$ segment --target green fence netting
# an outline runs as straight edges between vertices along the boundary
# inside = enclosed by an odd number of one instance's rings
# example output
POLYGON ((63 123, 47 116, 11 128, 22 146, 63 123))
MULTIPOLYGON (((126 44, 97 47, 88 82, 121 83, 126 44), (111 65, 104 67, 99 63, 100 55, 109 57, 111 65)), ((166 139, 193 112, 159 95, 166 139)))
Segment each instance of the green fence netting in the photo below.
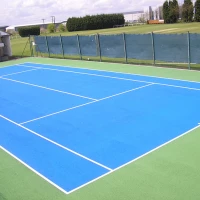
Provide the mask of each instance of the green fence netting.
POLYGON ((46 37, 42 36, 35 36, 34 39, 36 46, 36 52, 47 53, 48 53, 48 50, 46 41, 46 37))
POLYGON ((97 51, 97 37, 95 36, 79 36, 80 48, 80 49, 82 56, 98 56, 97 51))
POLYGON ((47 37, 47 40, 49 49, 49 53, 52 54, 58 54, 56 55, 62 54, 62 53, 61 38, 59 37, 47 37))
POLYGON ((127 58, 131 58, 141 60, 153 60, 152 43, 152 41, 151 34, 144 34, 140 35, 138 34, 136 35, 126 34, 125 37, 126 44, 127 58))
POLYGON ((120 58, 123 58, 125 56, 124 47, 123 35, 99 35, 100 50, 101 52, 102 57, 120 58))
POLYGON ((74 36, 55 36, 51 37, 41 36, 34 36, 35 45, 35 50, 38 54, 38 52, 51 54, 66 55, 79 55, 81 59, 83 56, 101 57, 116 58, 125 58, 126 62, 128 59, 145 60, 149 60, 157 63, 160 61, 164 62, 177 63, 200 63, 200 34, 156 34, 150 33, 148 34, 128 34, 108 35, 74 36))
POLYGON ((200 34, 190 34, 190 54, 191 62, 194 63, 200 63, 200 34))
POLYGON ((180 63, 178 62, 187 63, 188 61, 188 43, 187 34, 176 34, 170 35, 158 34, 154 34, 155 53, 155 59, 157 60, 169 62, 175 62, 180 63))
POLYGON ((79 55, 79 50, 78 45, 77 36, 71 36, 65 37, 67 36, 62 36, 62 40, 64 55, 79 55))

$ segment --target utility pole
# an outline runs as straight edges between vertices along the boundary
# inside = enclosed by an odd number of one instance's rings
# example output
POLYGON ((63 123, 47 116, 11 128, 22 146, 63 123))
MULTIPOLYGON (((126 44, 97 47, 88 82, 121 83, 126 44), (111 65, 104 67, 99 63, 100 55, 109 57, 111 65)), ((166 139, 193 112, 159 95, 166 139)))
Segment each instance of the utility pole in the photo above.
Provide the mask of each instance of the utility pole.
POLYGON ((51 16, 52 20, 52 25, 54 22, 54 17, 56 16, 51 16))
POLYGON ((43 29, 44 27, 44 23, 45 19, 42 19, 43 23, 43 29))
POLYGON ((52 24, 54 24, 54 33, 56 28, 55 25, 55 16, 51 16, 52 20, 52 24))

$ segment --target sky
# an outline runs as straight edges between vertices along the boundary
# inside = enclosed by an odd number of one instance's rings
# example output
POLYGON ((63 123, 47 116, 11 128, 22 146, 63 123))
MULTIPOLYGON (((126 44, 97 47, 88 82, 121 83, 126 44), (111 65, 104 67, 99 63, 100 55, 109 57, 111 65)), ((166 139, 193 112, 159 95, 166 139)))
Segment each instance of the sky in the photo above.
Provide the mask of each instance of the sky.
POLYGON ((68 17, 89 15, 94 14, 111 13, 115 13, 132 11, 143 10, 150 6, 155 7, 159 6, 163 4, 164 0, 0 0, 1 9, 0 12, 0 26, 9 25, 7 26, 28 24, 37 23, 42 23, 42 19, 45 19, 45 23, 51 22, 51 16, 55 16, 56 22, 66 21, 68 17))

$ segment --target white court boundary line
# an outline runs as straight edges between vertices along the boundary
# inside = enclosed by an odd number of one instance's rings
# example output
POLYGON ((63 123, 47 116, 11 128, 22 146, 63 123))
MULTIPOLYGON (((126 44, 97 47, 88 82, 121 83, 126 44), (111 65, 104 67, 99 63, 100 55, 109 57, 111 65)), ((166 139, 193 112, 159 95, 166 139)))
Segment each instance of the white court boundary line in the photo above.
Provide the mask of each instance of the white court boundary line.
POLYGON ((68 192, 56 184, 50 180, 34 169, 20 159, 10 152, 3 147, 1 145, 0 148, 1 149, 9 155, 15 159, 20 163, 26 167, 37 175, 39 176, 46 181, 58 189, 62 192, 66 194, 68 194, 68 192))
POLYGON ((0 79, 4 79, 5 80, 19 83, 32 86, 44 89, 49 90, 56 92, 57 92, 70 95, 73 96, 75 96, 91 100, 98 100, 96 99, 80 95, 67 92, 55 89, 42 86, 34 84, 29 83, 16 80, 8 78, 0 77, 0 79))
POLYGON ((61 148, 68 151, 69 152, 70 152, 82 158, 99 166, 103 168, 109 170, 107 171, 111 171, 112 169, 106 166, 91 159, 75 151, 73 151, 73 150, 66 147, 48 138, 39 134, 32 130, 27 128, 22 125, 21 125, 2 115, 0 115, 0 117, 21 128, 41 138, 61 148))
POLYGON ((0 75, 0 79, 2 77, 14 75, 28 72, 38 70, 40 69, 30 69, 32 70, 27 70, 13 73, 10 74, 0 75))
POLYGON ((43 69, 44 70, 56 71, 68 73, 81 74, 85 75, 94 76, 108 78, 121 80, 125 80, 135 82, 149 83, 153 83, 154 82, 143 81, 131 79, 116 77, 103 75, 90 73, 80 72, 65 70, 52 69, 48 68, 37 67, 31 66, 30 67, 25 65, 19 65, 22 66, 29 68, 43 69))
MULTIPOLYGON (((148 65, 142 64, 144 65, 140 64, 134 64, 128 63, 124 64, 126 63, 122 63, 110 62, 112 61, 108 62, 92 61, 83 60, 79 61, 81 60, 69 59, 69 58, 65 60, 67 60, 75 62, 86 62, 103 64, 116 65, 116 64, 119 65, 124 65, 135 67, 133 66, 141 67, 139 66, 143 67, 152 68, 157 69, 155 68, 163 69, 167 69, 171 70, 169 69, 175 70, 186 71, 191 72, 189 71, 195 72, 200 72, 199 70, 190 69, 190 70, 187 69, 177 68, 164 67, 163 65, 163 67, 159 66, 151 66, 150 64, 148 65)), ((41 59, 52 60, 60 60, 60 58, 50 58, 44 57, 41 59)), ((33 63, 31 62, 24 62, 27 63, 33 63)), ((170 64, 169 62, 168 64, 170 64)), ((184 64, 183 62, 182 64, 184 64)), ((57 66, 59 66, 58 64, 57 66)), ((61 64, 60 66, 62 66, 61 64)))
MULTIPOLYGON (((25 64, 27 63, 32 64, 46 65, 51 66, 56 66, 60 67, 69 68, 74 69, 72 68, 79 69, 85 69, 91 71, 93 70, 94 71, 107 72, 119 74, 124 74, 140 76, 156 78, 161 79, 173 80, 180 81, 188 82, 199 83, 200 85, 200 82, 187 80, 171 78, 157 76, 147 75, 139 74, 135 73, 121 72, 106 70, 97 69, 89 68, 76 67, 68 66, 47 64, 34 62, 25 62, 25 63, 17 64, 19 65, 23 65, 27 66, 25 64)), ((185 70, 189 72, 191 71, 200 73, 200 71, 196 70, 176 69, 179 70, 185 70)), ((174 68, 168 68, 160 67, 162 69, 173 69, 174 71, 174 68)), ((155 69, 159 67, 147 66, 147 67, 151 67, 155 69)), ((112 65, 118 64, 120 63, 108 63, 109 64, 114 64, 112 65)), ((144 65, 134 65, 137 66, 141 66, 145 67, 144 65)), ((128 64, 133 67, 135 66, 130 64, 128 64)), ((90 62, 91 64, 91 61, 87 61, 85 62, 90 62)), ((74 61, 76 60, 71 60, 74 61)), ((107 64, 107 62, 105 63, 107 64)))
POLYGON ((151 150, 136 158, 118 167, 107 173, 103 175, 98 177, 99 178, 94 179, 91 181, 87 183, 68 192, 68 194, 69 194, 76 191, 77 190, 82 188, 106 176, 124 167, 140 159, 157 150, 161 148, 178 139, 191 132, 200 127, 200 125, 197 125, 197 126, 178 136, 172 139, 167 142, 166 142, 151 150))
MULTIPOLYGON (((182 86, 168 84, 164 84, 155 82, 142 81, 133 79, 122 78, 118 77, 106 76, 97 74, 87 73, 82 72, 78 72, 63 70, 53 69, 38 67, 29 66, 23 65, 19 65, 22 66, 30 68, 35 68, 47 70, 57 71, 69 73, 82 74, 84 75, 95 76, 107 78, 110 78, 115 79, 128 81, 135 82, 150 83, 156 84, 159 85, 173 87, 186 89, 193 90, 200 90, 200 88, 193 88, 182 86)), ((200 82, 196 82, 194 83, 199 83, 200 85, 200 82)), ((132 75, 134 75, 133 73, 132 75)))
MULTIPOLYGON (((150 151, 135 159, 115 169, 95 179, 94 179, 91 181, 79 187, 74 189, 69 192, 67 192, 65 191, 66 194, 69 194, 89 184, 96 181, 101 178, 102 178, 107 175, 124 167, 129 164, 130 164, 139 159, 149 154, 166 145, 183 136, 196 129, 200 127, 200 125, 197 126, 190 130, 167 142, 162 145, 161 145, 150 151)), ((193 82, 195 81, 191 81, 181 80, 179 81, 193 82)), ((172 80, 178 80, 180 79, 170 79, 172 80)), ((165 79, 169 79, 171 78, 163 78, 165 79)), ((169 86, 171 85, 167 85, 166 84, 164 85, 169 86)), ((158 78, 162 78, 160 77, 155 77, 158 78)), ((119 72, 115 72, 113 73, 117 73, 119 72)), ((144 76, 146 75, 142 75, 140 76, 144 76)), ((64 67, 66 66, 61 66, 64 67)), ((79 68, 82 69, 84 68, 79 68)), ((200 82, 195 82, 198 83, 200 82)), ((90 68, 89 70, 91 70, 90 68)), ((108 70, 107 72, 109 72, 108 70)), ((112 72, 111 70, 110 72, 112 72)), ((132 75, 134 75, 133 73, 132 75)))
POLYGON ((146 85, 136 88, 129 90, 113 95, 107 97, 94 101, 83 104, 76 106, 66 109, 56 112, 46 115, 30 120, 25 122, 19 123, 20 125, 27 124, 27 123, 42 119, 48 117, 61 113, 71 110, 85 106, 91 104, 101 101, 117 96, 127 93, 137 90, 153 85, 155 84, 152 83, 147 85, 146 85))
POLYGON ((64 193, 67 194, 73 193, 74 192, 90 184, 95 182, 100 179, 110 174, 119 170, 132 163, 133 163, 138 160, 146 156, 163 147, 184 136, 193 131, 199 128, 200 127, 200 123, 197 123, 199 124, 195 127, 180 135, 157 147, 136 158, 116 168, 111 171, 108 172, 103 175, 96 178, 74 189, 68 192, 64 190, 58 186, 42 175, 32 168, 22 161, 12 154, 2 147, 0 145, 0 148, 9 154, 17 160, 28 168, 35 173, 54 186, 64 193))
MULTIPOLYGON (((15 66, 19 66, 21 63, 17 64, 16 64, 4 66, 0 66, 0 70, 4 68, 15 67, 15 66)), ((26 61, 25 63, 27 63, 26 61)))

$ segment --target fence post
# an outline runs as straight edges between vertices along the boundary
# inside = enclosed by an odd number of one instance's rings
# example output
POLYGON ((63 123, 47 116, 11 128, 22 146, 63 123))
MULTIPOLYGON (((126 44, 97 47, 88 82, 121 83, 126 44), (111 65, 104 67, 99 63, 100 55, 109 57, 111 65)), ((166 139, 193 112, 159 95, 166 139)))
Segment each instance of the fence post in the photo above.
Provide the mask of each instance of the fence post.
POLYGON ((62 37, 60 33, 60 38, 61 48, 63 57, 64 59, 64 50, 63 46, 62 37))
POLYGON ((46 44, 48 52, 49 58, 50 56, 49 46, 48 43, 47 36, 45 36, 46 42, 46 44))
POLYGON ((125 61, 126 64, 127 62, 127 55, 126 42, 126 36, 124 32, 123 35, 124 47, 125 61))
POLYGON ((102 61, 101 54, 101 49, 99 37, 99 34, 97 32, 97 39, 99 52, 100 62, 102 61))
POLYGON ((77 33, 77 40, 79 52, 80 58, 81 61, 82 59, 81 49, 80 46, 79 35, 77 33))
POLYGON ((153 59, 153 65, 155 65, 155 50, 154 37, 154 33, 152 31, 151 35, 152 41, 152 45, 153 59))
POLYGON ((190 35, 189 30, 187 35, 188 41, 188 67, 189 71, 191 68, 190 63, 191 65, 191 57, 190 44, 190 35))
POLYGON ((33 49, 31 40, 31 36, 29 34, 29 43, 30 47, 31 57, 33 57, 33 49))

